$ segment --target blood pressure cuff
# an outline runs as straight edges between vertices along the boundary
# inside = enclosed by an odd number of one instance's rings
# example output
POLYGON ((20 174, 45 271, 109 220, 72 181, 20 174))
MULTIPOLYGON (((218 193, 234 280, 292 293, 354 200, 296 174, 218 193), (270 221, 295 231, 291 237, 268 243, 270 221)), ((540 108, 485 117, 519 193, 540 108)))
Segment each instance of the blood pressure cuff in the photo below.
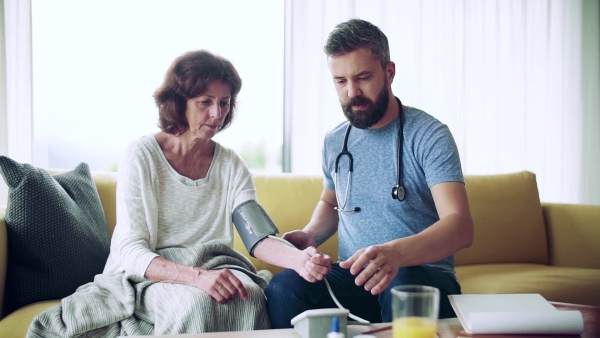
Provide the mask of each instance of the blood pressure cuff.
POLYGON ((257 244, 270 235, 276 235, 279 231, 264 209, 254 200, 250 200, 241 204, 235 208, 232 215, 232 219, 245 246, 252 257, 254 257, 253 252, 257 244))

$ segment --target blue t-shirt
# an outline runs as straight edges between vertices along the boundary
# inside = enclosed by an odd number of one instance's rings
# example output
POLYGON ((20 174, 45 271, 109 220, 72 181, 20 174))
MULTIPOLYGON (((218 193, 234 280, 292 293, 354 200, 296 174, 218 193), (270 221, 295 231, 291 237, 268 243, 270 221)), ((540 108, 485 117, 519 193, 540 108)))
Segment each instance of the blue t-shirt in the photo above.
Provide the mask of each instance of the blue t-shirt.
MULTIPOLYGON (((348 140, 348 150, 352 155, 354 160, 352 178, 345 209, 360 207, 360 212, 339 212, 338 236, 339 242, 338 254, 340 260, 346 260, 359 249, 416 234, 422 231, 439 220, 430 187, 438 183, 455 181, 464 182, 458 151, 452 135, 447 126, 423 111, 410 107, 404 106, 403 152, 402 157, 403 165, 402 172, 403 184, 406 190, 406 198, 401 202, 392 198, 392 188, 397 184, 397 157, 399 118, 379 129, 375 130, 352 128, 348 140)), ((337 185, 338 198, 343 205, 346 192, 348 175, 348 156, 342 156, 339 161, 337 182, 334 187, 335 161, 343 146, 344 136, 349 122, 343 122, 325 136, 323 152, 324 183, 326 188, 333 191, 337 185)), ((438 267, 454 275, 454 256, 449 257, 429 265, 438 267)))

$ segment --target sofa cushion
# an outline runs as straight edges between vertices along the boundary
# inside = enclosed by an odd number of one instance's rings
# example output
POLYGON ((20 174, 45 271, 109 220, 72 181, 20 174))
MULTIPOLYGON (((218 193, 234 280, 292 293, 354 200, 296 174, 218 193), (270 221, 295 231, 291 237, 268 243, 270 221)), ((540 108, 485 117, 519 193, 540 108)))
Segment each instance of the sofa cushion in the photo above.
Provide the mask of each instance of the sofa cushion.
POLYGON ((547 235, 535 175, 530 172, 524 171, 517 173, 479 176, 475 175, 465 177, 465 185, 474 223, 474 239, 471 247, 459 251, 455 256, 456 265, 488 263, 532 263, 547 264, 549 260, 548 256, 547 235))
POLYGON ((551 265, 590 268, 600 269, 600 205, 584 205, 557 203, 542 203, 544 218, 548 235, 549 258, 551 265))
POLYGON ((480 265, 468 265, 456 267, 456 271, 462 290, 462 294, 491 294, 514 293, 539 293, 549 301, 580 304, 597 306, 600 302, 600 270, 596 269, 550 266, 538 264, 482 264, 480 265))
MULTIPOLYGON (((96 171, 92 173, 92 179, 93 179, 103 207, 107 225, 108 227, 108 235, 110 241, 116 225, 116 190, 118 174, 117 172, 100 171, 96 171)), ((64 169, 53 169, 46 169, 52 175, 60 174, 68 171, 64 169)))
POLYGON ((53 300, 51 301, 43 301, 27 305, 15 311, 0 321, 0 337, 26 337, 27 330, 30 324, 37 315, 51 307, 61 304, 60 300, 53 300))
POLYGON ((71 171, 52 176, 46 171, 27 164, 20 164, 7 157, 0 156, 0 171, 9 188, 9 193, 5 219, 8 237, 8 262, 4 304, 4 314, 8 315, 12 311, 25 305, 40 301, 60 299, 72 294, 77 287, 92 281, 95 275, 102 272, 109 253, 109 244, 106 221, 98 193, 87 164, 83 163, 71 171))

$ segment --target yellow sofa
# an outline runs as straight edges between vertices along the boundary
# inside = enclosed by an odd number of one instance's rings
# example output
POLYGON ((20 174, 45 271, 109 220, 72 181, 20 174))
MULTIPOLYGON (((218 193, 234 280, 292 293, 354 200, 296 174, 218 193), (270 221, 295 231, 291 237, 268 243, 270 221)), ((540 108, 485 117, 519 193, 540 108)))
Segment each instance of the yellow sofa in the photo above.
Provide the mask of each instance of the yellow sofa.
MULTIPOLYGON (((464 293, 539 293, 550 301, 567 302, 600 306, 600 206, 540 203, 535 175, 529 171, 510 174, 466 177, 466 186, 475 225, 475 238, 472 246, 456 253, 456 271, 464 293)), ((311 217, 313 209, 321 194, 323 179, 319 176, 307 176, 291 174, 256 175, 255 180, 259 202, 271 216, 281 233, 303 227, 311 217)), ((0 338, 23 337, 33 317, 60 300, 50 300, 29 305, 9 314, 0 315, 0 338)), ((94 172, 93 176, 99 192, 109 227, 108 232, 110 237, 116 222, 115 211, 116 173, 94 172)), ((0 305, 3 298, 7 259, 7 239, 4 209, 0 207, 0 305)), ((335 236, 319 248, 337 259, 337 240, 335 236)), ((251 258, 257 269, 267 269, 276 274, 280 269, 251 258)), ((236 250, 248 254, 237 236, 235 242, 236 250)))

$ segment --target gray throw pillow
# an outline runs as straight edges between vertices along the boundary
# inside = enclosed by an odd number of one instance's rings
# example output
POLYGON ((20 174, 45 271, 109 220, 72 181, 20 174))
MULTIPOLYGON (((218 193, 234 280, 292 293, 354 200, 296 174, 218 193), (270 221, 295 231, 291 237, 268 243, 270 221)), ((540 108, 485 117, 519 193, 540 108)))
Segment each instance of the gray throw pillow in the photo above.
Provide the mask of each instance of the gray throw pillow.
POLYGON ((8 202, 5 216, 8 238, 8 261, 4 301, 4 314, 6 315, 23 306, 36 302, 63 298, 71 294, 80 286, 92 281, 95 275, 102 272, 109 253, 109 243, 106 220, 98 193, 87 164, 81 163, 74 170, 51 176, 46 170, 17 162, 5 156, 0 156, 0 171, 9 188, 8 202))

